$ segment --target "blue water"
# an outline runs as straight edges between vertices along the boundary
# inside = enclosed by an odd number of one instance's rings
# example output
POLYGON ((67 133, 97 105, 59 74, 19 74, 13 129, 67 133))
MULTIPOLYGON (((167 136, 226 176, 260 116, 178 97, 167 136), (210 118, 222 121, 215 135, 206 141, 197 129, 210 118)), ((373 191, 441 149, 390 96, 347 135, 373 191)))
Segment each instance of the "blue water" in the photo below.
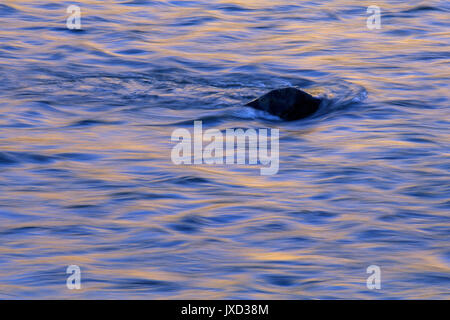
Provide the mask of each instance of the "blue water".
POLYGON ((450 127, 449 96, 450 30, 448 1, 376 1, 382 12, 381 29, 369 30, 366 25, 368 4, 359 1, 215 0, 169 1, 1 1, 0 10, 0 299, 42 298, 251 299, 383 298, 392 299, 450 299, 450 127), (171 133, 178 128, 192 129, 194 120, 202 120, 204 128, 275 128, 280 130, 280 169, 277 175, 261 176, 258 165, 205 165, 175 166, 171 160, 171 133), (273 88, 294 86, 326 100, 317 114, 305 120, 284 122, 241 106, 273 88), (66 29, 67 7, 71 4, 80 5, 82 30, 73 31, 66 29), (70 264, 81 267, 81 290, 66 289, 66 269, 70 264), (380 291, 366 288, 367 266, 378 265, 382 271, 380 291))

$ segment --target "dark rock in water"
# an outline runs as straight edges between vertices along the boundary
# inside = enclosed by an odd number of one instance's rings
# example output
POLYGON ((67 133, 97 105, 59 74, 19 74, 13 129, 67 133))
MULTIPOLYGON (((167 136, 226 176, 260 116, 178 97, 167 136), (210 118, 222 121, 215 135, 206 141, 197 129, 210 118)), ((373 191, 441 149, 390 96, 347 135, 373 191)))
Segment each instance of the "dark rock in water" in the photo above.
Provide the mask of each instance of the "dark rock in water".
POLYGON ((273 115, 275 115, 285 120, 296 120, 304 118, 312 114, 317 111, 320 105, 321 101, 320 99, 314 97, 307 93, 292 87, 287 87, 289 88, 276 89, 245 105, 256 109, 265 111, 273 115))

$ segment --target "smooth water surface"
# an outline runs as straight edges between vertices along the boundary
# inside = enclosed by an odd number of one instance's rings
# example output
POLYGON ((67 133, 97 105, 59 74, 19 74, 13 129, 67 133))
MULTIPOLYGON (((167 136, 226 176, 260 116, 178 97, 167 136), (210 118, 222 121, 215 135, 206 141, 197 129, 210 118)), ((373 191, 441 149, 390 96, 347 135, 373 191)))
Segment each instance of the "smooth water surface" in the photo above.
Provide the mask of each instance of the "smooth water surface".
POLYGON ((449 1, 346 1, 230 0, 148 1, 144 0, 86 1, 2 1, 0 8, 0 298, 186 298, 221 299, 412 298, 450 299, 450 122, 449 118, 450 8, 449 1), (280 130, 280 169, 277 175, 260 176, 260 165, 173 165, 171 134, 177 127, 192 130, 194 120, 202 120, 204 128, 276 128, 280 130), (241 106, 271 89, 287 86, 300 88, 326 100, 317 114, 305 120, 284 122, 241 106), (66 266, 79 265, 82 272, 82 291, 66 289, 66 266), (77 3, 82 11, 82 31, 66 29, 67 6, 77 3), (382 271, 382 290, 369 290, 366 285, 368 265, 379 265, 382 271), (381 30, 367 29, 367 5, 377 4, 382 10, 381 30))

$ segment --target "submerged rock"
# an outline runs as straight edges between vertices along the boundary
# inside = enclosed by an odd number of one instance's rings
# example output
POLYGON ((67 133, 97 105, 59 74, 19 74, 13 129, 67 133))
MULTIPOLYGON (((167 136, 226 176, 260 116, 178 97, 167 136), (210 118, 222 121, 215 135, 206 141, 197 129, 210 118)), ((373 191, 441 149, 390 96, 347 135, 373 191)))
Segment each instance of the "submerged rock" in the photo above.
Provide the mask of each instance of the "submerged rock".
POLYGON ((265 111, 282 119, 290 121, 291 120, 296 120, 304 118, 316 112, 320 105, 322 99, 316 98, 305 92, 295 88, 289 87, 271 91, 257 99, 246 104, 246 105, 256 109, 265 111))

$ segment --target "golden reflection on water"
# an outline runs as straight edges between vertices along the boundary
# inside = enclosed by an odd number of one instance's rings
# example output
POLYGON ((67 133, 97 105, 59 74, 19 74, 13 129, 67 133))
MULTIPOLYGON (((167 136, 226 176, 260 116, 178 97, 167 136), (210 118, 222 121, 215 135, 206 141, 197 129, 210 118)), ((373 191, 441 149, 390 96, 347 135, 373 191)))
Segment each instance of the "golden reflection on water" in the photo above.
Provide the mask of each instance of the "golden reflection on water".
POLYGON ((255 0, 192 1, 181 5, 166 0, 150 5, 81 1, 83 32, 71 33, 65 30, 66 9, 55 2, 51 8, 41 1, 6 1, 8 15, 0 21, 0 37, 6 40, 0 48, 0 75, 6 90, 0 93, 0 187, 1 257, 0 296, 79 298, 261 298, 304 298, 337 297, 370 298, 379 297, 365 290, 365 268, 371 264, 382 264, 387 289, 379 295, 388 298, 448 298, 448 199, 448 87, 448 30, 442 27, 447 13, 437 10, 407 11, 416 5, 378 1, 384 15, 381 30, 367 31, 365 5, 358 1, 334 1, 321 3, 255 0), (179 127, 189 128, 193 119, 205 119, 205 127, 224 129, 231 127, 280 127, 280 174, 270 177, 259 175, 259 167, 239 166, 175 166, 170 160, 172 130, 179 127), (241 104, 273 87, 288 85, 306 78, 313 83, 305 89, 334 101, 326 115, 300 123, 280 123, 246 114, 241 104), (80 264, 86 281, 81 292, 65 291, 65 265, 80 264), (367 92, 369 97, 361 103, 349 103, 367 92))

